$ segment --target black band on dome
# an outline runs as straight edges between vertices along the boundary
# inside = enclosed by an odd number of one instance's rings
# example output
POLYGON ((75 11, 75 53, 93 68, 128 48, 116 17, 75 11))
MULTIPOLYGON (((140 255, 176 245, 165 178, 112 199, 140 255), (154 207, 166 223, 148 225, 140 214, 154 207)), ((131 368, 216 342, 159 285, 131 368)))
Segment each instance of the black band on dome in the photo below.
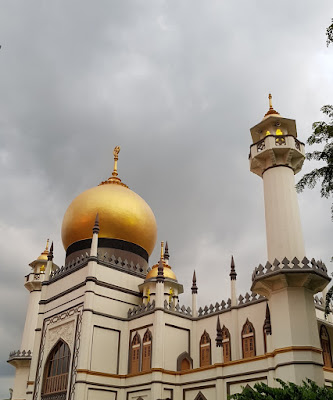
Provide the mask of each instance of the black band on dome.
MULTIPOLYGON (((148 262, 149 257, 147 251, 140 246, 136 244, 129 242, 117 239, 105 238, 98 238, 98 248, 112 248, 131 252, 143 258, 148 262)), ((90 249, 92 239, 85 239, 73 243, 67 248, 66 253, 66 257, 73 253, 77 251, 90 249)))

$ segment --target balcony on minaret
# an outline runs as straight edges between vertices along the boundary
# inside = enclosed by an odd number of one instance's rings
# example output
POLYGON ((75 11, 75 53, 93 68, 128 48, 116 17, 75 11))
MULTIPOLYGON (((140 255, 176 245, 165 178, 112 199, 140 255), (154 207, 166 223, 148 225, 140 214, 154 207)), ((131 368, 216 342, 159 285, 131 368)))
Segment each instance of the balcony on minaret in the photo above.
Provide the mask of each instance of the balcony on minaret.
POLYGON ((300 142, 297 138, 296 124, 295 120, 281 117, 278 112, 273 109, 271 102, 271 94, 269 97, 270 103, 270 107, 262 121, 250 129, 253 143, 250 148, 249 161, 250 159, 250 168, 252 172, 260 176, 269 168, 276 166, 286 166, 292 168, 295 174, 301 170, 305 157, 304 143, 300 142))

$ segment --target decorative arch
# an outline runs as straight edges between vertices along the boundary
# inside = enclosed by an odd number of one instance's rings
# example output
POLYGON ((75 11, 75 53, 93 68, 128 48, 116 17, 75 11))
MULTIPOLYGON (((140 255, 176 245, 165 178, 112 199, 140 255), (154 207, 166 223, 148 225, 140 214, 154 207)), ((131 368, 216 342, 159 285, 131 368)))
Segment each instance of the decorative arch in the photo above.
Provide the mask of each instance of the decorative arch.
POLYGON ((255 331, 252 323, 247 319, 243 327, 242 332, 242 342, 243 358, 247 358, 256 356, 255 339, 255 331))
POLYGON ((177 359, 177 371, 183 371, 188 370, 193 368, 193 361, 188 352, 184 352, 180 354, 177 359))
POLYGON ((330 338, 327 329, 325 325, 321 325, 320 332, 320 339, 322 350, 323 359, 324 365, 325 367, 332 368, 332 360, 331 351, 330 338))
POLYGON ((205 329, 204 332, 201 337, 200 342, 200 367, 211 365, 211 340, 209 334, 208 334, 205 329))
POLYGON ((152 345, 152 335, 149 329, 147 328, 143 338, 143 342, 142 361, 142 371, 147 371, 151 369, 151 365, 152 345))
POLYGON ((197 395, 194 400, 207 400, 207 398, 203 395, 201 391, 197 394, 197 395))
POLYGON ((42 398, 46 398, 50 395, 57 395, 59 399, 63 397, 65 399, 67 391, 70 363, 70 350, 68 344, 64 341, 61 338, 54 346, 50 352, 45 364, 43 381, 42 388, 42 398))
POLYGON ((136 373, 140 372, 140 362, 141 344, 141 340, 140 336, 137 331, 133 338, 131 345, 130 360, 130 373, 136 373))
POLYGON ((228 362, 231 361, 231 352, 230 335, 229 330, 224 326, 223 325, 222 332, 222 342, 223 354, 223 358, 224 362, 228 362))

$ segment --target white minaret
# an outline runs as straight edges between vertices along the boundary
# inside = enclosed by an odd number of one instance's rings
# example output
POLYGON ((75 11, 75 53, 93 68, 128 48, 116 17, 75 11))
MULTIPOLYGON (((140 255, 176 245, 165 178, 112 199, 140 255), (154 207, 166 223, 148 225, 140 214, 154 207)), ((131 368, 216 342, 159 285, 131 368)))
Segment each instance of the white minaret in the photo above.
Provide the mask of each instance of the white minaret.
MULTIPOLYGON (((268 351, 273 351, 272 364, 275 369, 275 377, 300 384, 306 377, 322 385, 324 380, 322 366, 323 365, 313 295, 324 288, 330 280, 325 266, 312 259, 311 263, 305 256, 305 252, 297 197, 295 187, 294 175, 300 171, 305 158, 304 144, 297 140, 296 121, 282 117, 273 108, 269 94, 269 109, 262 121, 250 130, 253 141, 250 150, 250 170, 263 178, 268 262, 256 268, 253 274, 251 290, 268 298, 268 306, 266 311, 265 328, 268 351)), ((273 380, 269 385, 277 385, 273 380)))
POLYGON ((45 279, 45 273, 49 255, 49 241, 48 239, 45 249, 38 258, 30 263, 31 271, 25 278, 24 286, 29 291, 29 295, 27 311, 20 350, 10 353, 8 362, 16 368, 16 372, 15 377, 13 393, 13 399, 21 399, 26 398, 26 391, 35 336, 35 330, 37 325, 39 306, 39 302, 41 298, 41 293, 42 283, 45 279))
POLYGON ((262 121, 250 130, 253 141, 250 151, 250 168, 252 172, 262 177, 264 188, 265 214, 268 259, 272 264, 275 258, 281 260, 286 256, 290 261, 296 256, 300 261, 305 255, 304 244, 294 177, 301 169, 305 158, 304 144, 298 141, 295 120, 284 118, 272 107, 272 96, 269 94, 269 109, 262 121))

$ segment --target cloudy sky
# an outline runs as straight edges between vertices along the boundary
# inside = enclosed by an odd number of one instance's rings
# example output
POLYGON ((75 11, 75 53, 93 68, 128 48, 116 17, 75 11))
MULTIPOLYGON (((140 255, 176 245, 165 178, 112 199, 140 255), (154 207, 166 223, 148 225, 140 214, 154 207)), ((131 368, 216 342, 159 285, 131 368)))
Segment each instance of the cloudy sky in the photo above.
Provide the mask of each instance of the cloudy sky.
MULTIPOLYGON (((115 145, 121 145, 119 172, 121 179, 145 199, 154 211, 158 225, 158 240, 168 240, 173 268, 186 290, 180 302, 189 304, 189 291, 193 269, 197 272, 200 306, 229 298, 229 258, 234 254, 238 275, 238 292, 244 294, 250 287, 250 279, 254 266, 267 261, 262 180, 249 172, 248 155, 251 140, 249 128, 259 122, 268 109, 267 94, 272 91, 274 107, 284 116, 296 119, 299 139, 305 142, 313 122, 321 119, 320 106, 333 103, 333 46, 326 48, 325 30, 333 16, 333 1, 281 1, 276 4, 265 0, 249 1, 184 0, 100 1, 30 1, 2 0, 0 4, 0 211, 0 257, 2 278, 0 282, 0 398, 6 397, 13 380, 14 368, 5 363, 10 350, 19 349, 28 293, 23 286, 24 277, 30 270, 28 264, 40 254, 48 237, 55 242, 55 263, 62 265, 65 259, 59 231, 65 210, 75 196, 109 177, 112 169, 112 151, 115 145)), ((308 258, 321 258, 332 269, 329 259, 332 254, 332 224, 330 220, 330 201, 319 197, 319 189, 306 191, 298 197, 308 258)), ((159 252, 155 250, 150 263, 157 260, 159 252)), ((303 171, 311 170, 311 164, 306 163, 303 171)))

